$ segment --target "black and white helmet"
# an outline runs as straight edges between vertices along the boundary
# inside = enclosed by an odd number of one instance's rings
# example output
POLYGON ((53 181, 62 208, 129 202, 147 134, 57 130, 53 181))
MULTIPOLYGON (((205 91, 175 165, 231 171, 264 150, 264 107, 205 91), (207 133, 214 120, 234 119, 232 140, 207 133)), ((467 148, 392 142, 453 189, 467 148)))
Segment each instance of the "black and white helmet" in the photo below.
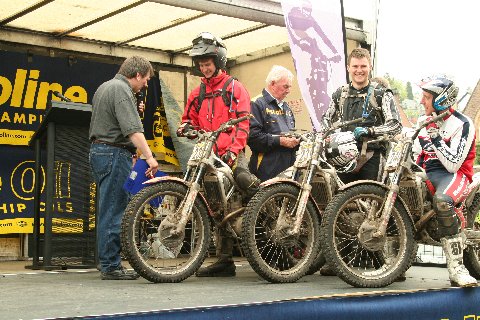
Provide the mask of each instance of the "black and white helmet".
POLYGON ((199 72, 198 60, 203 58, 210 57, 214 57, 214 63, 217 69, 226 70, 227 52, 226 47, 221 38, 216 37, 212 34, 208 32, 201 32, 192 42, 192 48, 189 55, 191 56, 197 70, 199 72))
POLYGON ((348 131, 342 132, 334 133, 327 137, 325 147, 325 153, 328 163, 334 166, 337 171, 343 173, 350 172, 354 170, 357 164, 357 157, 359 153, 358 150, 355 138, 352 132, 348 131))
POLYGON ((421 89, 433 95, 433 106, 436 111, 442 111, 455 104, 459 89, 455 85, 453 81, 442 75, 443 76, 434 76, 421 80, 419 85, 421 89))

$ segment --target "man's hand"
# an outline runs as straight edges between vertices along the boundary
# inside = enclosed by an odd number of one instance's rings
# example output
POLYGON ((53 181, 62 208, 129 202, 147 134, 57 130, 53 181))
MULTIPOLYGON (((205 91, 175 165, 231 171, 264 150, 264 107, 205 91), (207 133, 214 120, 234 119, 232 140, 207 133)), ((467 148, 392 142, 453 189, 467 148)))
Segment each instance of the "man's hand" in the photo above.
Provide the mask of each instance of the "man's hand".
POLYGON ((224 155, 221 156, 221 160, 226 163, 229 167, 232 167, 235 163, 237 157, 236 154, 231 151, 227 151, 224 155))
POLYGON ((364 127, 356 127, 353 132, 353 134, 355 138, 357 141, 364 137, 368 136, 370 133, 369 129, 364 127))
POLYGON ((137 109, 138 113, 141 115, 142 115, 145 109, 145 105, 143 101, 142 101, 138 104, 137 109))
MULTIPOLYGON (((439 129, 438 125, 434 122, 431 122, 433 123, 429 123, 426 127, 426 130, 431 139, 434 139, 438 137, 439 135, 439 129)), ((430 117, 426 119, 426 121, 430 121, 432 117, 430 117)))
POLYGON ((145 175, 150 178, 153 178, 156 173, 158 170, 158 163, 154 157, 152 155, 151 157, 146 159, 146 161, 149 166, 150 167, 146 170, 145 175))
POLYGON ((280 137, 280 145, 284 147, 290 148, 294 148, 295 147, 299 144, 300 140, 293 137, 280 137))

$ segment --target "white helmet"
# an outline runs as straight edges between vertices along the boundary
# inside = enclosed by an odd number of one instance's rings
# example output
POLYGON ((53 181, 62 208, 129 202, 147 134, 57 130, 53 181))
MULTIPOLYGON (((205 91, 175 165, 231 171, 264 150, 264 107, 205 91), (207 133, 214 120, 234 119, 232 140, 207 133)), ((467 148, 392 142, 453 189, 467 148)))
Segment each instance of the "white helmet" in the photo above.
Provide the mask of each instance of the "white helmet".
POLYGON ((350 172, 354 170, 357 164, 357 157, 359 153, 354 135, 350 130, 345 132, 340 132, 332 134, 326 138, 325 150, 325 154, 328 162, 335 167, 337 171, 343 173, 350 172))
POLYGON ((433 106, 436 111, 440 111, 444 110, 453 105, 456 101, 459 89, 456 87, 454 82, 445 76, 441 75, 439 76, 433 76, 422 80, 420 84, 419 84, 421 89, 433 95, 433 106))

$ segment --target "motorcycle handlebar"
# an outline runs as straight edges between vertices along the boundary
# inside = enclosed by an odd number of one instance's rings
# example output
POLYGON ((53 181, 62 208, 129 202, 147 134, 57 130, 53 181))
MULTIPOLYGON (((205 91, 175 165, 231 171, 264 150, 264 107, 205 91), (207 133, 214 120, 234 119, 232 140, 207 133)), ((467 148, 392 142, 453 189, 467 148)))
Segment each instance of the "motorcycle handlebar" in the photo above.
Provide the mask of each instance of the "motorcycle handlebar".
POLYGON ((417 128, 412 136, 412 141, 416 139, 421 130, 430 124, 434 122, 440 121, 443 122, 445 117, 451 115, 451 111, 449 110, 447 110, 447 111, 436 116, 431 118, 431 119, 420 124, 419 128, 417 128))
POLYGON ((331 126, 335 128, 335 129, 347 126, 353 124, 359 123, 364 121, 364 118, 358 118, 353 120, 342 122, 337 123, 337 125, 336 125, 331 126))
POLYGON ((232 125, 232 126, 237 124, 241 122, 249 119, 255 117, 251 114, 247 114, 249 115, 243 116, 241 117, 236 119, 232 119, 227 122, 227 124, 232 125))
POLYGON ((353 120, 347 121, 334 123, 331 127, 326 129, 324 133, 324 137, 328 136, 329 134, 337 129, 354 124, 361 123, 359 122, 364 122, 364 118, 358 118, 353 120))
POLYGON ((271 135, 273 136, 286 137, 298 139, 305 140, 304 136, 306 132, 307 134, 312 132, 307 130, 301 129, 291 129, 290 131, 286 132, 281 132, 280 134, 276 135, 271 135), (300 132, 297 132, 298 131, 300 132))
POLYGON ((249 115, 246 115, 236 119, 231 119, 228 121, 222 124, 219 129, 218 129, 214 132, 220 132, 224 131, 229 128, 234 126, 239 123, 249 119, 253 117, 253 115, 251 114, 247 114, 249 115))

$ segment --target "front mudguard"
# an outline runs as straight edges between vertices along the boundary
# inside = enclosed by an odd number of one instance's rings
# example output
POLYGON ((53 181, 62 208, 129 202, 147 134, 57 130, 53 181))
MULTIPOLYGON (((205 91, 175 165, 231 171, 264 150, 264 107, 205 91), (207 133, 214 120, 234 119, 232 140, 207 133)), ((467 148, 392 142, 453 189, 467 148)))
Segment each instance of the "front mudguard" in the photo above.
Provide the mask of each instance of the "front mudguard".
MULTIPOLYGON (((160 177, 156 177, 148 180, 143 183, 143 184, 148 185, 152 185, 163 182, 168 181, 172 181, 180 183, 184 185, 188 188, 190 187, 188 183, 184 180, 180 178, 171 176, 164 176, 160 177)), ((198 191, 199 198, 204 204, 206 207, 208 211, 209 216, 213 217, 214 214, 209 205, 203 193, 199 192, 198 191)))
MULTIPOLYGON (((284 184, 284 183, 292 185, 300 189, 301 191, 301 184, 296 181, 286 178, 280 178, 276 177, 265 181, 260 184, 260 188, 271 186, 273 185, 284 184)), ((322 217, 323 212, 319 207, 317 203, 311 193, 310 192, 309 198, 314 204, 317 212, 320 217, 322 217)))
MULTIPOLYGON (((345 185, 340 188, 339 187, 338 193, 351 188, 358 185, 373 185, 378 186, 382 188, 387 192, 389 191, 389 188, 384 184, 380 182, 372 180, 360 180, 358 181, 352 182, 345 185)), ((401 198, 400 194, 397 194, 397 198, 396 198, 403 206, 406 210, 414 228, 415 228, 415 224, 410 210, 405 201, 401 198)), ((416 229, 414 229, 414 232, 416 232, 416 229)))

